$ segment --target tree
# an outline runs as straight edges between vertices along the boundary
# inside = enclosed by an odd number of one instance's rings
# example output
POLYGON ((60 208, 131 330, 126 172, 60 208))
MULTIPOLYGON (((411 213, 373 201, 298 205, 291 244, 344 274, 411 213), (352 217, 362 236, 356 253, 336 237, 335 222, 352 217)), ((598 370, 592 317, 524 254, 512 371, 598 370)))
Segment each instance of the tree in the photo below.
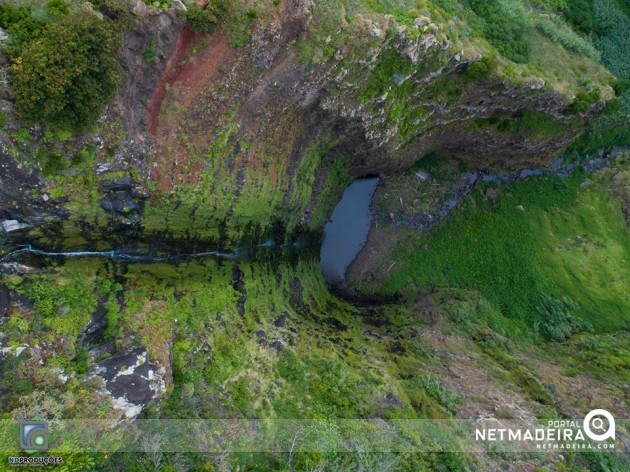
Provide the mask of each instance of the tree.
POLYGON ((119 65, 116 58, 116 52, 120 45, 120 36, 110 20, 102 19, 88 13, 84 13, 65 18, 63 22, 47 25, 39 37, 28 43, 12 66, 12 83, 17 102, 16 110, 22 118, 68 129, 81 130, 97 119, 116 88, 119 76, 119 65))

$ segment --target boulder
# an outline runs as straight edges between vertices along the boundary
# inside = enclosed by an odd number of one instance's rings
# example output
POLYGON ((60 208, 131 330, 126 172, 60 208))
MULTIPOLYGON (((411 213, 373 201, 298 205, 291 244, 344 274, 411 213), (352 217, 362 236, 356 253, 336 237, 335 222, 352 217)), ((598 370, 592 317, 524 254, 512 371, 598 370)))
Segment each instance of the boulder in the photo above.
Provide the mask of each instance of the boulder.
POLYGON ((164 377, 165 369, 147 361, 147 350, 138 347, 126 352, 115 354, 97 364, 91 376, 100 378, 104 385, 104 393, 111 397, 115 408, 121 411, 126 418, 134 418, 153 400, 158 398, 166 391, 164 377))
POLYGON ((3 230, 7 233, 8 233, 16 231, 27 228, 31 225, 29 225, 25 223, 21 223, 17 220, 4 220, 1 225, 2 225, 3 230))
POLYGON ((127 214, 138 211, 142 209, 141 205, 125 193, 116 193, 104 198, 100 202, 100 206, 104 211, 122 214, 127 214))

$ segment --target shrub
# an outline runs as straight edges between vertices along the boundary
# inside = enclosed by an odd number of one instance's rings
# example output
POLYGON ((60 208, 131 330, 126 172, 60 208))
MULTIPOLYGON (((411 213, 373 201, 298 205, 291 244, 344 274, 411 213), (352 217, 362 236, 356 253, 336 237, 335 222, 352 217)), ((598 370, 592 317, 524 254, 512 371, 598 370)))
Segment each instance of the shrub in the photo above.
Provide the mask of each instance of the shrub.
POLYGON ((566 131, 566 126, 559 122, 551 115, 533 110, 526 109, 517 111, 512 118, 503 121, 499 123, 498 128, 501 131, 508 131, 524 137, 532 137, 538 139, 548 139, 560 135, 566 131))
POLYGON ((596 25, 594 17, 594 11, 592 1, 586 0, 572 0, 567 2, 561 10, 567 20, 573 27, 582 32, 587 34, 593 31, 596 25))
POLYGON ((193 2, 188 6, 186 14, 186 20, 190 29, 195 32, 203 32, 209 34, 213 33, 216 29, 221 20, 223 20, 229 11, 230 2, 225 0, 216 0, 211 2, 204 8, 200 7, 196 2, 193 2))
POLYGON ((29 129, 25 128, 22 128, 17 131, 16 135, 16 139, 21 142, 26 143, 30 142, 31 141, 31 137, 29 129))
POLYGON ((630 92, 626 92, 613 101, 606 107, 602 116, 598 121, 592 124, 590 132, 586 134, 574 143, 569 152, 574 155, 587 155, 601 149, 609 149, 615 146, 630 146, 630 129, 627 124, 630 120, 630 92))
POLYGON ((434 375, 429 374, 425 375, 420 375, 406 382, 413 387, 423 389, 429 396, 434 398, 449 411, 455 412, 457 407, 460 403, 460 400, 456 392, 449 389, 440 383, 434 375))
POLYGON ((466 75, 473 79, 477 80, 483 78, 490 76, 496 67, 497 61, 494 55, 490 54, 490 55, 485 56, 479 61, 473 63, 469 65, 466 69, 466 75))
POLYGON ((67 14, 71 11, 69 7, 65 0, 51 0, 45 5, 45 9, 47 13, 53 16, 62 16, 67 14))
POLYGON ((572 316, 568 311, 576 307, 574 302, 568 298, 557 299, 544 295, 538 306, 538 311, 544 321, 536 324, 536 329, 546 338, 553 341, 560 342, 565 340, 574 334, 584 331, 593 332, 593 328, 591 324, 579 318, 572 316))
POLYGON ((515 62, 523 63, 527 62, 530 52, 530 48, 523 36, 527 18, 526 15, 522 15, 520 11, 510 11, 507 2, 505 5, 499 0, 469 0, 469 4, 472 10, 479 19, 478 24, 484 37, 504 56, 515 62))
POLYGON ((600 98, 600 94, 599 90, 594 90, 589 92, 578 92, 575 97, 571 105, 572 109, 577 112, 584 112, 588 111, 593 104, 597 102, 600 98))
POLYGON ((603 64, 613 72, 619 79, 630 79, 630 62, 628 58, 630 54, 630 41, 627 40, 630 35, 630 19, 618 6, 613 0, 597 0, 594 2, 596 23, 599 27, 594 41, 596 46, 601 52, 603 64))
POLYGON ((620 96, 628 92, 630 92, 630 80, 617 80, 613 86, 615 92, 617 96, 620 96))
POLYGON ((30 40, 39 36, 45 25, 42 20, 33 18, 32 13, 32 7, 27 5, 14 6, 5 4, 0 6, 0 27, 4 29, 10 36, 10 41, 3 45, 8 55, 13 58, 18 56, 21 50, 22 45, 30 40))
MULTIPOLYGON (((575 142, 570 149, 570 153, 574 155, 586 155, 601 149, 609 149, 614 146, 630 146, 630 129, 627 124, 630 119, 630 63, 627 59, 630 52, 630 43, 627 39, 630 32, 630 18, 628 8, 623 8, 623 2, 611 0, 594 0, 592 4, 595 17, 594 45, 600 50, 602 63, 612 71, 619 78, 614 87, 618 98, 605 108, 605 112, 598 121, 591 124, 589 132, 575 142)), ((584 109, 588 106, 589 98, 583 94, 575 98, 574 110, 584 109)))
POLYGON ((120 43, 120 37, 109 20, 101 20, 90 14, 83 14, 68 18, 65 22, 48 25, 42 32, 41 36, 26 45, 21 55, 12 66, 12 81, 17 102, 16 111, 23 118, 31 121, 44 122, 59 128, 79 130, 84 128, 98 117, 117 85, 119 67, 115 55, 120 43))
POLYGON ((157 43, 157 34, 152 34, 146 49, 143 54, 143 58, 148 62, 152 62, 156 57, 157 43))
POLYGON ((92 4, 95 8, 106 16, 111 19, 118 19, 125 15, 127 11, 128 3, 126 0, 90 0, 92 4))
POLYGON ((397 51, 392 49, 385 51, 379 56, 379 60, 376 66, 370 75, 365 87, 361 90, 360 99, 364 102, 382 95, 390 89, 394 84, 396 73, 404 76, 410 74, 414 69, 413 65, 397 51))

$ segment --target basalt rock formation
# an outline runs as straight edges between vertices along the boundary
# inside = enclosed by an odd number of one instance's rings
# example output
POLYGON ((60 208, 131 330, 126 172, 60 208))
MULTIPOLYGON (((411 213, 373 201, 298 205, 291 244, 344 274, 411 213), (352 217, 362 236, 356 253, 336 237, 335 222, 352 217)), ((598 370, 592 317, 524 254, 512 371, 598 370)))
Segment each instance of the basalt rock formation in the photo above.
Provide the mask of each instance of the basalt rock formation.
MULTIPOLYGON (((515 65, 495 53, 484 41, 463 35, 461 22, 438 9, 420 11, 410 24, 399 24, 392 15, 327 10, 308 0, 294 0, 267 8, 259 18, 236 15, 241 24, 220 26, 212 35, 194 32, 185 24, 186 6, 176 1, 165 11, 134 0, 129 5, 120 62, 122 73, 119 89, 94 132, 73 137, 54 152, 68 155, 90 145, 94 157, 79 170, 68 164, 62 174, 95 181, 132 178, 138 195, 114 195, 100 186, 100 195, 91 195, 87 203, 83 184, 71 178, 44 178, 46 164, 27 159, 48 146, 41 141, 45 129, 35 124, 29 144, 2 135, 2 209, 4 219, 14 219, 32 225, 64 221, 69 215, 83 222, 68 224, 87 241, 100 237, 91 233, 123 231, 121 238, 139 234, 147 240, 157 233, 168 233, 167 239, 195 238, 205 241, 235 241, 247 234, 268 231, 274 221, 284 221, 285 231, 320 230, 349 176, 398 173, 431 151, 475 168, 516 169, 547 165, 558 152, 582 132, 585 119, 596 116, 613 93, 607 85, 600 86, 600 99, 583 111, 572 107, 575 90, 533 69, 515 65), (530 131, 531 120, 542 123, 540 132, 530 131), (208 207, 214 209, 208 216, 198 209, 208 207), (265 208, 253 208, 252 199, 265 208)), ((12 113, 10 85, 4 83, 2 106, 9 117, 9 129, 20 129, 12 113)), ((593 61, 588 72, 605 78, 604 69, 593 61)))

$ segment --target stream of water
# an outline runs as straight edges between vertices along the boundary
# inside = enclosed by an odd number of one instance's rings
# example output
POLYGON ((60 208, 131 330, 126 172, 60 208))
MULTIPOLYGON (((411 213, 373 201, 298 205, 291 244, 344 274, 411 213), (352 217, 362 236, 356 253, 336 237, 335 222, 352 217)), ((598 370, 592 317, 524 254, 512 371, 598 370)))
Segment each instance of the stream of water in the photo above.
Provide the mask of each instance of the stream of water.
POLYGON ((57 252, 47 251, 35 248, 29 245, 26 245, 8 253, 0 259, 0 263, 4 263, 9 262, 21 254, 32 254, 47 257, 60 258, 64 257, 69 258, 100 258, 107 259, 117 262, 140 263, 177 263, 197 258, 215 257, 225 259, 236 259, 242 256, 238 250, 232 252, 210 251, 196 253, 159 256, 156 255, 127 252, 122 250, 100 251, 79 251, 57 252))

